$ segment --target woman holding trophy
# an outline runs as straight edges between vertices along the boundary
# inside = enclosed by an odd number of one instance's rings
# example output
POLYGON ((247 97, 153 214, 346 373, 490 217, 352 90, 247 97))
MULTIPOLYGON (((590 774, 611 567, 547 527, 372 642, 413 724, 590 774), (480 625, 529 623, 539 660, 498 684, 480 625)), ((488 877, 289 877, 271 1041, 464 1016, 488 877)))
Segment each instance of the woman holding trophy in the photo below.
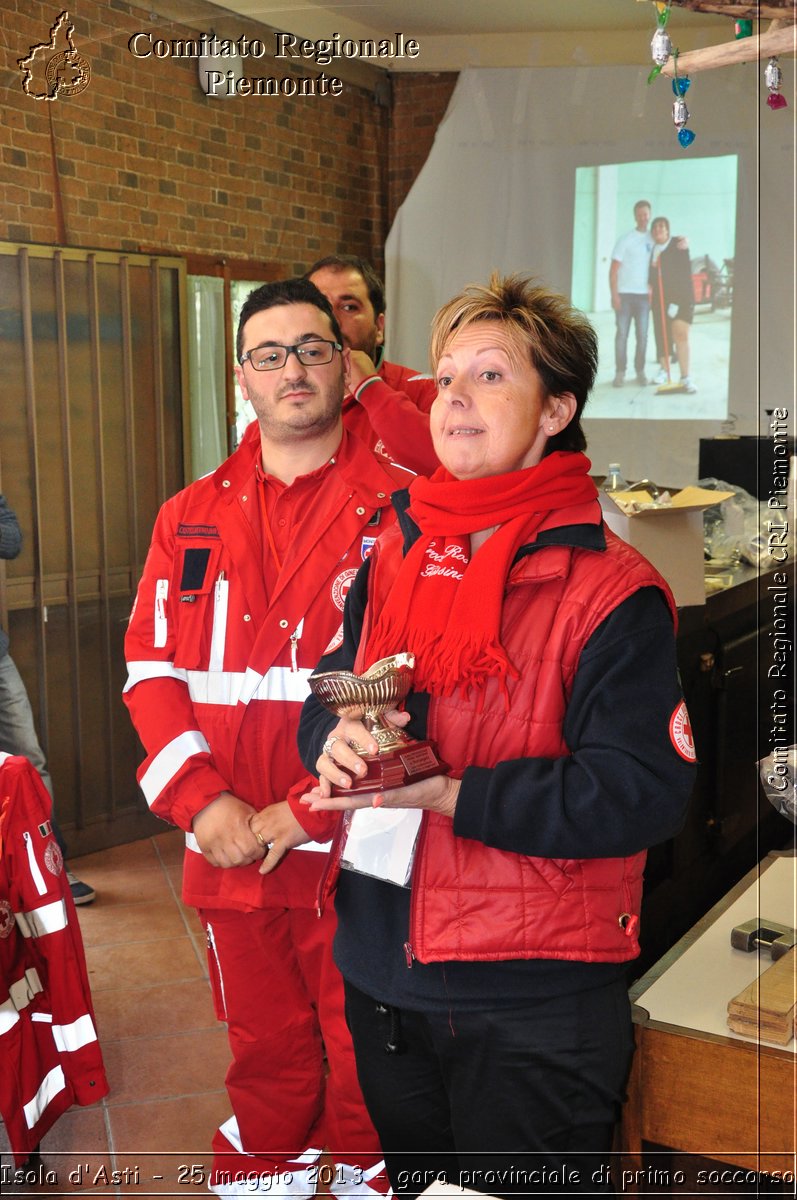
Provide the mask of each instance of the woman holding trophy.
POLYGON ((520 277, 493 278, 487 287, 469 287, 442 308, 432 323, 431 354, 438 390, 430 421, 441 468, 393 497, 400 521, 375 543, 347 597, 342 645, 323 659, 317 673, 346 682, 349 691, 331 700, 322 688, 305 703, 299 749, 320 784, 303 798, 309 821, 344 811, 324 887, 338 908, 336 960, 347 984, 347 1010, 364 1096, 383 1146, 393 1189, 400 1195, 416 1196, 437 1178, 494 1194, 611 1192, 608 1159, 633 1047, 625 970, 636 955, 645 850, 679 830, 693 782, 694 749, 676 671, 673 599, 665 582, 643 558, 604 527, 580 420, 598 366, 595 331, 565 299, 520 277), (381 722, 363 721, 372 677, 388 674, 406 679, 381 722), (411 753, 381 744, 384 726, 408 735, 411 753), (394 839, 397 855, 368 854, 369 843, 394 839))

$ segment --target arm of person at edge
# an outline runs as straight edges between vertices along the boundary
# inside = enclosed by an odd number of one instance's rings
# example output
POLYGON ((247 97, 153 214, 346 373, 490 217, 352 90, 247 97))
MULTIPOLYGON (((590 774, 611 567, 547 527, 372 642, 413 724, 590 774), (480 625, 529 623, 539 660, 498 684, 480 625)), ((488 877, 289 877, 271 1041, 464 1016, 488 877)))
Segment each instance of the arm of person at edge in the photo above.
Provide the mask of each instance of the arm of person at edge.
POLYGON ((0 558, 7 559, 14 559, 19 555, 22 544, 22 536, 17 517, 15 513, 10 507, 4 496, 0 493, 0 558))
POLYGON ((349 386, 357 401, 366 411, 371 425, 393 460, 420 474, 430 475, 440 464, 434 449, 430 430, 429 411, 438 390, 433 379, 419 379, 418 384, 418 396, 414 398, 405 393, 394 389, 378 375, 375 365, 365 352, 352 350, 350 354, 349 386), (357 395, 357 390, 366 379, 373 380, 357 395))
MULTIPOLYGON (((526 758, 502 762, 491 768, 467 767, 459 781, 453 805, 454 833, 499 849, 549 858, 624 857, 673 836, 681 828, 694 778, 694 765, 682 759, 673 747, 669 733, 670 718, 681 701, 671 615, 658 588, 644 588, 619 605, 595 631, 581 655, 562 731, 572 753, 559 759, 526 758)), ((323 778, 306 799, 311 808, 363 807, 373 803, 374 796, 329 798, 329 781, 343 774, 319 751, 328 734, 344 737, 350 732, 311 697, 305 703, 299 733, 300 752, 308 769, 312 760, 323 778)), ((351 621, 344 623, 344 646, 319 666, 320 671, 351 667, 362 619, 365 580, 362 568, 347 598, 351 621)), ((384 807, 431 807, 444 812, 443 781, 439 778, 381 794, 384 807)), ((428 697, 410 693, 406 707, 414 713, 407 731, 423 738, 428 697)), ((334 743, 334 758, 351 763, 350 748, 334 743)))

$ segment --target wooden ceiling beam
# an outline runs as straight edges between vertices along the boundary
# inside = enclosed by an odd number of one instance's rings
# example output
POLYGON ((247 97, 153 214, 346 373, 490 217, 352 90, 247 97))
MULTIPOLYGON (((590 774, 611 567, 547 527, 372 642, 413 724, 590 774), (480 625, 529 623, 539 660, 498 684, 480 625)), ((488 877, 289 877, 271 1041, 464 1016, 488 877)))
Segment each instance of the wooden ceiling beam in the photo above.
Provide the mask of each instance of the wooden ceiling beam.
MULTIPOLYGON (((764 59, 776 55, 794 55, 797 51, 797 24, 784 24, 782 18, 773 20, 770 27, 765 33, 735 40, 731 42, 678 54, 677 65, 679 75, 693 74, 700 71, 764 59)), ((671 57, 662 68, 662 74, 671 77, 675 75, 675 59, 671 57)))
POLYGON ((698 12, 724 16, 730 19, 765 20, 784 19, 790 22, 797 22, 797 3, 793 0, 767 0, 761 3, 747 3, 722 0, 671 0, 673 8, 679 7, 698 12))

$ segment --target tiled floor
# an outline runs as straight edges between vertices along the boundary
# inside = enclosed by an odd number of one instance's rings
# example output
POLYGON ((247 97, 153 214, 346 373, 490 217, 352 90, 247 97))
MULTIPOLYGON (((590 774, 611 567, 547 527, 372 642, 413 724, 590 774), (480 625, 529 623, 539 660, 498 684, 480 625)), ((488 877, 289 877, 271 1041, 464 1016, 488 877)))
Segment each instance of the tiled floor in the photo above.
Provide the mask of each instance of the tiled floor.
POLYGON ((6 1132, 0 1126, 0 1190, 3 1194, 68 1193, 80 1192, 117 1197, 162 1194, 206 1196, 210 1138, 215 1127, 230 1115, 223 1083, 229 1056, 225 1029, 215 1019, 208 982, 203 933, 194 910, 183 907, 179 898, 184 834, 173 830, 149 839, 71 861, 70 866, 97 890, 97 901, 78 910, 100 1038, 110 1089, 108 1097, 92 1108, 74 1108, 64 1115, 42 1141, 42 1167, 33 1186, 23 1190, 11 1182, 6 1132))

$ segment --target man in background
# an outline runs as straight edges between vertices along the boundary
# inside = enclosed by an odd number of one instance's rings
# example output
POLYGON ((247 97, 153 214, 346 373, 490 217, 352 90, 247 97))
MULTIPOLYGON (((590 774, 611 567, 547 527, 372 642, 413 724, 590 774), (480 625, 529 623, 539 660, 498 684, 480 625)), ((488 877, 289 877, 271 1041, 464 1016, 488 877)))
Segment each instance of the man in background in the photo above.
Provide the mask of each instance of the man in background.
POLYGON ((182 898, 197 908, 207 936, 209 969, 217 1016, 226 1022, 233 1061, 225 1078, 233 1115, 215 1133, 211 1190, 222 1196, 282 1195, 310 1198, 322 1183, 337 1196, 368 1198, 387 1186, 379 1144, 362 1100, 343 1008, 343 987, 330 953, 336 918, 330 905, 319 919, 315 903, 328 847, 305 839, 328 837, 328 824, 309 814, 289 792, 307 779, 295 742, 308 679, 321 655, 342 644, 344 596, 379 533, 396 519, 388 497, 411 480, 410 473, 375 455, 341 420, 350 355, 328 301, 306 278, 263 285, 249 295, 240 314, 237 347, 239 385, 256 414, 235 453, 216 470, 169 499, 159 513, 125 642, 129 674, 124 697, 147 754, 138 779, 152 811, 186 831, 182 898), (320 1172, 318 1159, 325 1145, 333 1155, 333 1167, 320 1172), (279 864, 267 877, 258 870, 265 856, 279 864))
POLYGON ((368 261, 352 255, 330 255, 315 262, 305 274, 329 300, 350 353, 349 393, 344 400, 343 422, 376 452, 420 474, 431 474, 439 465, 430 436, 428 414, 437 392, 436 382, 430 377, 386 360, 384 352, 385 314, 384 284, 368 261))
MULTIPOLYGON (((45 756, 38 739, 29 698, 24 683, 10 654, 8 633, 0 627, 0 750, 12 755, 21 755, 28 758, 39 774, 52 800, 53 787, 45 756)), ((10 508, 4 496, 0 493, 0 559, 15 559, 22 548, 22 535, 15 512, 10 508)), ((90 903, 97 897, 94 889, 77 878, 71 870, 64 864, 71 893, 76 906, 90 903)), ((53 816, 53 831, 63 856, 66 852, 63 836, 53 816)))
POLYGON ((609 280, 613 307, 616 315, 615 368, 614 387, 618 388, 624 386, 627 367, 627 351, 630 328, 633 321, 635 332, 635 353, 634 362, 637 384, 644 387, 648 381, 645 374, 645 360, 650 310, 649 287, 649 273, 653 241, 648 231, 651 215, 651 203, 646 200, 638 200, 634 206, 635 228, 619 238, 612 252, 609 280))

